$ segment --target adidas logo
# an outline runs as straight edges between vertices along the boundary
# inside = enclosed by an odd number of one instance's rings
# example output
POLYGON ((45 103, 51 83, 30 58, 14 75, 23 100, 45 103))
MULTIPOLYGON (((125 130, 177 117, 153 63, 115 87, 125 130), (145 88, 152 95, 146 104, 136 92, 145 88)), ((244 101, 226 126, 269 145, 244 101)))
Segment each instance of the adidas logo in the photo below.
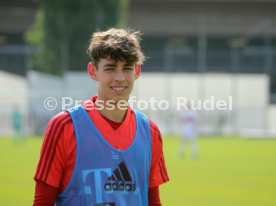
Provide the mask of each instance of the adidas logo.
POLYGON ((105 191, 121 191, 134 192, 136 189, 136 184, 132 182, 132 178, 124 162, 122 162, 118 165, 120 166, 114 170, 112 175, 108 178, 109 183, 105 183, 104 187, 105 191))

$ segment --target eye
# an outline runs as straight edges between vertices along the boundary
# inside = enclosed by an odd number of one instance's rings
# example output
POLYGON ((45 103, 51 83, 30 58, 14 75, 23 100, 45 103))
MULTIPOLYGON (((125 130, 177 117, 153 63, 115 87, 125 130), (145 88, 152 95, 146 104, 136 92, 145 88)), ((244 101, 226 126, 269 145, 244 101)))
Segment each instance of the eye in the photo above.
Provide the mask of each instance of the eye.
POLYGON ((114 70, 114 67, 107 67, 103 70, 106 71, 110 71, 114 70))
POLYGON ((128 70, 133 70, 133 67, 126 67, 123 69, 128 70))

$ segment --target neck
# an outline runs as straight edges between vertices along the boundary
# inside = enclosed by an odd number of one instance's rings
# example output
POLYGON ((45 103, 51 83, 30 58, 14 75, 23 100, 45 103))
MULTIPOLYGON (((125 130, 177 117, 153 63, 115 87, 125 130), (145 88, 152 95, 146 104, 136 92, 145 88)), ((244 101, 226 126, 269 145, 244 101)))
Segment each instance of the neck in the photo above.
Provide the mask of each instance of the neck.
POLYGON ((99 103, 96 103, 100 101, 96 100, 95 104, 98 111, 101 115, 110 120, 119 123, 124 121, 127 111, 127 107, 122 109, 121 107, 120 109, 114 106, 114 108, 110 109, 110 107, 106 107, 109 105, 103 105, 102 103, 98 104, 99 103))

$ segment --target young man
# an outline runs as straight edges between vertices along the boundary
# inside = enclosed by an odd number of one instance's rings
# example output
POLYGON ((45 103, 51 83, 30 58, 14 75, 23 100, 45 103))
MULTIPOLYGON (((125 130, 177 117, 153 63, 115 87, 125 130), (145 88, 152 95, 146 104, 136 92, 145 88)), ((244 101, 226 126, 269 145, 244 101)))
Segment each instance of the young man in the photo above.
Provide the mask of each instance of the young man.
POLYGON ((93 97, 82 105, 56 115, 50 122, 47 129, 41 151, 41 155, 34 178, 36 182, 34 205, 61 205, 122 206, 130 206, 161 205, 159 194, 159 185, 169 180, 166 169, 162 148, 162 140, 158 127, 150 120, 141 113, 127 106, 123 106, 128 100, 135 81, 140 76, 140 66, 144 60, 144 56, 140 48, 140 33, 119 29, 110 29, 104 32, 97 32, 93 34, 88 50, 91 61, 88 65, 88 72, 91 78, 98 82, 98 96, 93 97))

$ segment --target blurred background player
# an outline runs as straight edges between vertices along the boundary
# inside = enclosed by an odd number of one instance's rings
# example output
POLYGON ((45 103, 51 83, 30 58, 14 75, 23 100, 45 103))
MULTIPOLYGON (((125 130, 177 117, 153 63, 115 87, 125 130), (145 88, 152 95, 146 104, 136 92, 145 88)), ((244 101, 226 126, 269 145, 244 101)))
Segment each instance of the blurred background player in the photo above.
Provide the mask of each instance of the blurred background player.
POLYGON ((191 147, 191 157, 193 158, 197 158, 198 156, 198 148, 196 138, 197 140, 197 134, 196 127, 198 115, 196 110, 195 110, 191 107, 191 103, 190 100, 187 104, 187 108, 182 111, 181 114, 181 119, 182 125, 180 138, 179 149, 179 157, 183 157, 185 154, 185 145, 186 143, 190 143, 191 147))
POLYGON ((19 143, 19 142, 23 141, 22 128, 22 115, 18 106, 14 106, 11 114, 12 118, 13 134, 14 141, 15 143, 19 143))

